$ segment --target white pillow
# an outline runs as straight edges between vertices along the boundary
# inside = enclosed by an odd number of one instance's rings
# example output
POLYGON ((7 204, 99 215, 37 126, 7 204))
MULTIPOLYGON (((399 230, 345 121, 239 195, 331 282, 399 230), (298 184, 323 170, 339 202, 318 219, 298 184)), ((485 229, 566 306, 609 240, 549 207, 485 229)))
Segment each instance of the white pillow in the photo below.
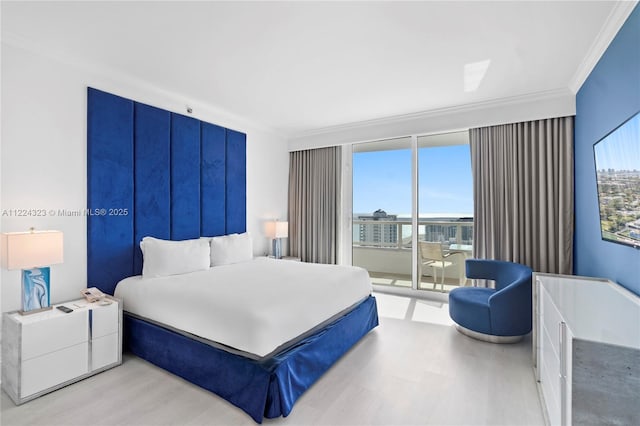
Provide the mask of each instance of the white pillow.
POLYGON ((144 278, 153 277, 158 277, 181 274, 191 272, 208 269, 210 266, 210 251, 209 242, 204 239, 196 239, 180 241, 173 241, 157 239, 152 237, 144 237, 140 244, 143 255, 143 267, 142 274, 144 278))
POLYGON ((248 233, 233 234, 211 238, 211 248, 210 252, 211 260, 211 266, 218 266, 248 261, 253 259, 252 239, 248 233))

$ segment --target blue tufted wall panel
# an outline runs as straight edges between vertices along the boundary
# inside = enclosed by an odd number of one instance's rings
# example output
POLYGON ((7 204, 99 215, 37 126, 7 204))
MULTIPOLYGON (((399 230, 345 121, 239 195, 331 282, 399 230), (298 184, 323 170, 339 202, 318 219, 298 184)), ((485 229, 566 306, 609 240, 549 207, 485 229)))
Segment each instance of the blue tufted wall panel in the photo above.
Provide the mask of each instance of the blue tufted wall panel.
POLYGON ((171 213, 172 217, 171 230, 171 239, 178 240, 196 238, 200 236, 200 170, 201 166, 200 147, 200 121, 174 113, 172 117, 171 142, 171 213))
POLYGON ((232 130, 227 130, 226 151, 226 210, 225 214, 226 218, 226 234, 244 232, 246 225, 246 191, 242 189, 246 188, 246 135, 232 130))
POLYGON ((139 240, 146 235, 176 240, 246 231, 246 138, 244 134, 97 90, 88 87, 87 139, 88 209, 106 209, 106 215, 88 215, 87 234, 88 264, 88 286, 95 286, 112 295, 118 280, 142 272, 142 257, 139 248, 139 240))
MULTIPOLYGON (((134 127, 134 242, 138 242, 145 236, 151 236, 164 239, 169 239, 171 222, 170 207, 170 177, 168 172, 170 163, 170 134, 171 118, 169 112, 140 103, 134 103, 135 118, 134 127)), ((142 254, 138 244, 134 244, 134 274, 140 274, 142 270, 142 254)))
POLYGON ((201 235, 206 236, 216 236, 226 234, 226 196, 225 192, 226 178, 226 129, 207 123, 202 123, 202 162, 201 175, 202 183, 201 190, 202 194, 201 213, 202 217, 201 226, 201 235))
POLYGON ((87 247, 88 265, 88 281, 90 286, 108 286, 133 273, 133 189, 134 185, 133 166, 133 120, 134 116, 133 101, 95 90, 89 89, 88 102, 92 107, 88 109, 87 122, 88 153, 87 166, 89 170, 87 184, 89 213, 96 213, 103 208, 107 214, 109 208, 128 209, 128 215, 115 216, 103 215, 88 215, 88 243, 87 247), (117 140, 117 144, 112 143, 117 140))

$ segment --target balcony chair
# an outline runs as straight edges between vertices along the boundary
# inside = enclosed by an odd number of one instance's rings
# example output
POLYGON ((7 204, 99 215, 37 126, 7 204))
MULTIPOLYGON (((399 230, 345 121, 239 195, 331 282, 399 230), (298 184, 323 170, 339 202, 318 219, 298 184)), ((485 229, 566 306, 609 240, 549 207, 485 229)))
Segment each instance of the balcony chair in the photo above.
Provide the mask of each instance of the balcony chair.
POLYGON ((433 268, 434 290, 436 289, 437 279, 437 270, 441 268, 441 278, 440 282, 442 291, 444 291, 444 278, 446 269, 455 263, 446 259, 453 254, 445 254, 442 249, 442 244, 439 242, 430 242, 420 241, 419 244, 420 259, 419 266, 419 279, 421 280, 423 273, 423 267, 429 267, 433 268))
POLYGON ((477 339, 494 343, 513 343, 522 339, 532 328, 532 270, 524 265, 505 261, 469 259, 466 262, 466 277, 473 279, 482 279, 493 280, 495 284, 494 288, 470 287, 464 287, 453 289, 449 295, 449 310, 450 316, 455 323, 458 331, 466 335, 477 339))

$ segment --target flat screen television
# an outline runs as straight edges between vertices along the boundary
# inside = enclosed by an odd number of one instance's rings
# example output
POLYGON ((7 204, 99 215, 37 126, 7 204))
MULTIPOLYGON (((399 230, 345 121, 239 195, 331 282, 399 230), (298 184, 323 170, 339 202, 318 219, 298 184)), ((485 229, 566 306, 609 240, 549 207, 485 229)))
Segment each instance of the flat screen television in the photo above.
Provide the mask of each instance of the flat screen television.
POLYGON ((640 248, 640 111, 593 145, 594 151, 600 219, 600 224, 602 239, 608 241, 640 248))

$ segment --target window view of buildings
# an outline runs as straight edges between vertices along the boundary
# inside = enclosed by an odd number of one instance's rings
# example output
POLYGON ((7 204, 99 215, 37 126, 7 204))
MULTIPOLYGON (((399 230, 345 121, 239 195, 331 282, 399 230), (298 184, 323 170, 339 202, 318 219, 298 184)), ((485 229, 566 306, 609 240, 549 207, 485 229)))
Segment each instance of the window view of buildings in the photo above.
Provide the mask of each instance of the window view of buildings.
MULTIPOLYGON (((406 248, 411 248, 411 217, 400 217, 395 214, 388 214, 381 208, 370 214, 354 213, 353 230, 353 245, 366 246, 406 248)), ((444 245, 451 244, 457 244, 472 245, 473 239, 473 217, 421 217, 418 222, 418 237, 419 241, 440 242, 444 245)))
POLYGON ((640 113, 638 113, 594 145, 595 164, 600 213, 601 230, 603 239, 633 246, 640 247, 640 146, 638 142, 640 135, 640 113))
POLYGON ((383 209, 378 209, 370 215, 358 215, 357 220, 365 223, 358 223, 357 230, 358 236, 357 241, 364 244, 371 243, 374 245, 382 245, 385 243, 396 245, 398 241, 398 226, 393 222, 397 222, 397 215, 388 215, 383 209))
POLYGON ((636 170, 631 171, 609 170, 597 170, 597 176, 598 192, 600 207, 601 226, 604 239, 640 247, 640 171, 636 170))

